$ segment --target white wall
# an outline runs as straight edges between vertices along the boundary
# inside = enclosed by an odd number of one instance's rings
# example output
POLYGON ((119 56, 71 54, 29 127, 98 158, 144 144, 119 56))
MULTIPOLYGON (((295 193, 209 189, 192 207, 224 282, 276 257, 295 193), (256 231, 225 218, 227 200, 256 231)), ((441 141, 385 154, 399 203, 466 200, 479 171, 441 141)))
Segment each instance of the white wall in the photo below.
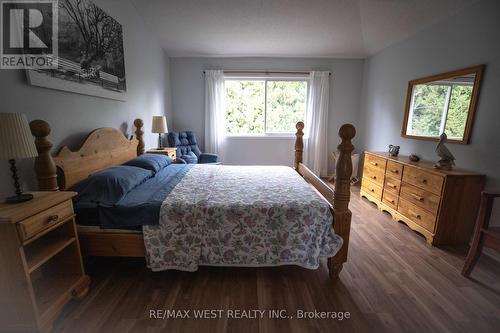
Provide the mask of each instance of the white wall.
MULTIPOLYGON (((401 154, 415 153, 426 159, 436 160, 435 148, 436 142, 401 138, 400 134, 403 117, 407 84, 409 80, 480 64, 487 64, 481 87, 477 110, 472 131, 471 143, 467 145, 447 145, 454 155, 458 166, 476 171, 487 175, 487 188, 500 191, 500 132, 499 128, 500 122, 499 94, 500 88, 500 2, 496 0, 483 0, 452 17, 426 30, 403 42, 388 48, 366 60, 364 76, 364 100, 361 112, 361 120, 362 146, 368 150, 386 150, 389 144, 401 145, 401 154)), ((493 218, 500 225, 500 208, 493 218)))
MULTIPOLYGON (((156 146, 156 136, 150 133, 152 115, 171 114, 168 58, 129 1, 117 0, 95 0, 96 4, 120 22, 123 28, 128 101, 123 102, 32 86, 28 86, 24 70, 0 70, 0 90, 1 112, 17 112, 26 114, 29 120, 42 119, 48 122, 52 128, 50 139, 54 144, 54 150, 64 143, 74 147, 79 144, 86 134, 93 129, 107 126, 122 129, 128 136, 134 131, 133 120, 139 116, 145 123, 145 138, 147 147, 156 146)), ((24 190, 35 190, 36 186, 33 169, 33 159, 19 161, 20 175, 24 190)), ((7 161, 0 161, 0 195, 14 193, 7 161)))
MULTIPOLYGON (((357 59, 292 58, 170 58, 170 66, 173 100, 173 130, 191 130, 196 133, 201 147, 203 147, 204 135, 204 79, 203 70, 217 68, 226 69, 251 70, 327 70, 332 72, 331 81, 329 116, 329 128, 331 132, 328 137, 329 152, 335 150, 339 140, 337 133, 340 126, 344 123, 358 124, 362 82, 363 60, 357 59)), ((222 156, 225 164, 271 164, 292 165, 293 159, 294 139, 272 138, 228 138, 227 144, 222 156)), ((333 162, 329 160, 329 171, 333 171, 333 162)))

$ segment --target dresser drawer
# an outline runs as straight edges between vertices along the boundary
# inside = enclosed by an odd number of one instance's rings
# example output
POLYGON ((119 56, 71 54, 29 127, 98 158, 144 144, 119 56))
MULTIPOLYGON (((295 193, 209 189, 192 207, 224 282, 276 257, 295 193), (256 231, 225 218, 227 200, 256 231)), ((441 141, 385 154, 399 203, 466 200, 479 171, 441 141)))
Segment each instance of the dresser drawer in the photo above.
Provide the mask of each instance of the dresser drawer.
POLYGON ((369 179, 363 177, 362 182, 362 190, 363 190, 370 195, 378 200, 382 200, 382 187, 380 187, 377 183, 373 182, 369 179))
POLYGON ((364 169, 363 174, 363 178, 367 178, 371 181, 376 183, 378 186, 382 187, 384 183, 384 172, 380 170, 373 168, 369 167, 364 169))
POLYGON ((398 195, 399 194, 401 185, 401 181, 396 179, 390 178, 392 177, 385 177, 384 186, 384 191, 388 191, 393 193, 394 194, 398 195))
POLYGON ((73 215, 73 211, 72 204, 70 200, 68 200, 46 210, 38 214, 28 218, 22 221, 17 224, 20 236, 22 240, 28 239, 36 235, 47 228, 51 227, 64 220, 64 219, 73 215))
POLYGON ((398 212, 405 216, 415 223, 432 233, 434 232, 435 223, 436 219, 436 216, 428 212, 424 209, 419 207, 400 197, 398 207, 398 212))
POLYGON ((401 186, 401 190, 400 195, 401 197, 418 206, 425 209, 433 214, 437 214, 438 209, 440 200, 440 197, 436 195, 409 184, 403 182, 401 186))
POLYGON ((394 209, 395 210, 397 210, 397 206, 398 204, 399 198, 397 195, 390 192, 388 192, 384 190, 383 194, 383 198, 382 201, 390 207, 394 209))
POLYGON ((386 166, 387 161, 386 159, 368 154, 365 154, 365 161, 364 165, 365 171, 368 167, 369 168, 380 171, 384 174, 386 166))
POLYGON ((408 166, 404 166, 403 175, 403 181, 410 184, 414 185, 420 188, 431 192, 438 195, 441 195, 442 188, 444 179, 440 176, 412 167, 408 166))
POLYGON ((403 165, 399 163, 392 161, 388 160, 390 161, 387 161, 386 175, 391 177, 395 179, 401 180, 402 175, 403 171, 403 165))

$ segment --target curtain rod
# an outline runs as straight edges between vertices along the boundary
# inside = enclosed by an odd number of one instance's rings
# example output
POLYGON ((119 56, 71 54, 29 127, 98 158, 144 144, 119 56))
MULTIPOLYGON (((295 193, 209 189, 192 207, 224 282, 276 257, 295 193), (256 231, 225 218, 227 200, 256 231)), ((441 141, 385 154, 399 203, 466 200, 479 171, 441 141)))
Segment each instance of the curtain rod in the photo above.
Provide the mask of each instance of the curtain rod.
MULTIPOLYGON (((275 71, 255 70, 225 70, 222 72, 229 74, 240 74, 238 73, 246 74, 244 73, 253 74, 262 74, 266 75, 273 74, 296 74, 309 75, 311 71, 275 71)), ((206 70, 203 70, 204 75, 205 74, 206 70)), ((327 72, 330 74, 331 76, 331 72, 327 72)))

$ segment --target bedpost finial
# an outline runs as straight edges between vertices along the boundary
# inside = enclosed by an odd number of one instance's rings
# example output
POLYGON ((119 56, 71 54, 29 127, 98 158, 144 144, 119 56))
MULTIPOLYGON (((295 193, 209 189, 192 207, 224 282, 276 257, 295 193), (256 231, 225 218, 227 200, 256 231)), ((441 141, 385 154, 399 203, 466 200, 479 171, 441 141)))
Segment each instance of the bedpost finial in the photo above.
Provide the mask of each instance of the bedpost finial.
POLYGON ((58 190, 56 166, 54 161, 50 153, 50 151, 53 145, 47 138, 51 131, 50 125, 46 121, 40 120, 32 120, 29 125, 32 135, 35 136, 35 144, 38 154, 35 160, 34 168, 38 183, 38 189, 44 191, 56 191, 58 190))
POLYGON ((300 121, 296 123, 296 128, 298 131, 302 131, 304 128, 304 123, 301 121, 300 121))
POLYGON ((49 135, 51 131, 50 125, 45 121, 41 120, 34 120, 30 122, 30 129, 32 134, 37 138, 45 137, 49 135))
POLYGON ((304 122, 300 121, 296 123, 296 127, 297 131, 295 135, 296 135, 295 146, 295 152, 294 167, 297 172, 299 168, 299 164, 302 163, 303 159, 303 146, 304 148, 303 140, 304 132, 303 134, 304 122))
POLYGON ((138 118, 134 120, 134 124, 136 127, 136 132, 135 130, 136 137, 138 141, 137 150, 137 156, 143 155, 145 152, 145 145, 143 137, 144 133, 142 130, 144 123, 142 119, 138 118))
POLYGON ((351 124, 345 124, 341 126, 339 130, 339 135, 342 139, 343 140, 349 140, 349 141, 353 139, 356 133, 355 127, 351 124))
POLYGON ((142 119, 138 118, 134 120, 134 125, 139 129, 143 127, 144 125, 144 123, 142 119))

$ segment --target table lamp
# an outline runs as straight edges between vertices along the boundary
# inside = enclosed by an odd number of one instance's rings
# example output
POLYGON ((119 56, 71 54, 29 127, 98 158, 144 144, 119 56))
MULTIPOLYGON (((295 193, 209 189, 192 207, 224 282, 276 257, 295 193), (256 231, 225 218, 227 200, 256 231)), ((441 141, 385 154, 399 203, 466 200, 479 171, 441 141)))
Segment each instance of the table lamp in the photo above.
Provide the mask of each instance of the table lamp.
POLYGON ((152 125, 152 133, 158 133, 159 136, 158 141, 158 149, 163 149, 162 144, 162 133, 167 133, 168 131, 166 117, 164 116, 153 116, 152 125))
POLYGON ((16 159, 36 157, 38 155, 26 116, 24 114, 14 113, 0 113, 0 159, 7 160, 9 161, 16 192, 15 196, 8 197, 6 200, 7 203, 18 203, 30 200, 33 198, 33 194, 28 194, 22 193, 17 174, 16 159))

